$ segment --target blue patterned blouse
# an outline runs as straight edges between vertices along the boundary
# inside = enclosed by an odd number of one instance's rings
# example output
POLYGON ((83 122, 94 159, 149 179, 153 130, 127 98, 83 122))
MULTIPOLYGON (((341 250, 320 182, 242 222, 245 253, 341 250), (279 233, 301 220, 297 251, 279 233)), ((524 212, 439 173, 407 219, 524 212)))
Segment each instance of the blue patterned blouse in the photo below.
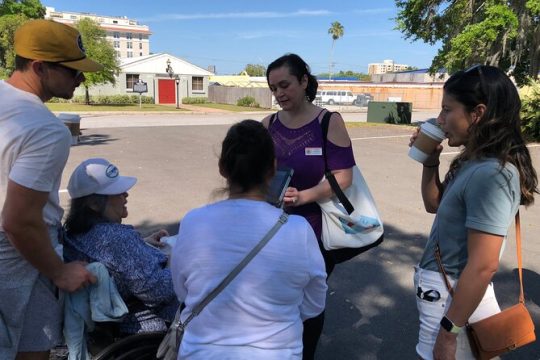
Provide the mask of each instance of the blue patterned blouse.
POLYGON ((164 321, 171 322, 179 304, 173 289, 170 269, 167 266, 167 256, 157 249, 146 245, 141 235, 135 230, 133 226, 114 223, 101 223, 96 225, 87 233, 65 238, 64 249, 64 257, 66 261, 79 260, 89 262, 99 262, 105 265, 116 284, 120 294, 128 306, 130 312, 120 325, 120 331, 127 334, 154 331, 163 331, 167 328, 164 321))

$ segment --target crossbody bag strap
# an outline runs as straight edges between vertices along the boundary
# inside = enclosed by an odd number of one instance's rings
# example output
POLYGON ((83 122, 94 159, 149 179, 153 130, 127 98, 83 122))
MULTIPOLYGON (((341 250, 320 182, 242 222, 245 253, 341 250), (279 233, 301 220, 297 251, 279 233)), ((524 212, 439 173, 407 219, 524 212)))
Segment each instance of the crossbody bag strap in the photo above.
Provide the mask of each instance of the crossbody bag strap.
POLYGON ((520 289, 519 302, 525 304, 524 293, 523 283, 522 264, 522 257, 521 240, 521 236, 520 217, 519 208, 515 217, 516 239, 516 243, 518 263, 518 270, 520 285, 520 289))
MULTIPOLYGON (((519 303, 525 303, 524 296, 523 282, 522 269, 522 262, 521 239, 520 214, 519 215, 519 208, 515 216, 516 243, 516 247, 518 264, 518 270, 519 276, 520 288, 519 303)), ((448 277, 446 273, 443 265, 441 256, 439 243, 437 243, 435 251, 435 257, 441 274, 445 282, 445 284, 450 294, 453 296, 453 289, 449 282, 448 277)))
POLYGON ((185 328, 192 319, 196 316, 231 282, 260 251, 278 231, 282 225, 286 223, 288 219, 288 215, 284 211, 276 223, 261 240, 244 258, 227 276, 226 278, 195 307, 190 315, 184 322, 179 324, 180 327, 185 328))
POLYGON ((343 192, 338 183, 334 175, 331 171, 328 166, 327 153, 327 137, 329 125, 330 118, 334 112, 327 111, 324 115, 321 122, 322 140, 323 140, 322 147, 322 152, 324 160, 325 168, 325 176, 329 183, 333 191, 336 195, 341 203, 344 207, 349 215, 354 211, 354 207, 343 192))

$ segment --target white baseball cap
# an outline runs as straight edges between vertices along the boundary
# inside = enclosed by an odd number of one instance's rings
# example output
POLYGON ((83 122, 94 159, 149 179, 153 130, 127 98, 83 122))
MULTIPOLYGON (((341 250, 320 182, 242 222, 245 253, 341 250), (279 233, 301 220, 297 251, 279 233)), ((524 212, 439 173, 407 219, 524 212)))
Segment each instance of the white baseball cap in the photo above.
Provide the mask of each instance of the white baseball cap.
POLYGON ((90 158, 78 165, 71 176, 67 189, 71 198, 78 198, 93 194, 108 195, 117 195, 126 192, 134 186, 137 181, 136 177, 121 176, 117 167, 105 159, 101 158, 90 158))

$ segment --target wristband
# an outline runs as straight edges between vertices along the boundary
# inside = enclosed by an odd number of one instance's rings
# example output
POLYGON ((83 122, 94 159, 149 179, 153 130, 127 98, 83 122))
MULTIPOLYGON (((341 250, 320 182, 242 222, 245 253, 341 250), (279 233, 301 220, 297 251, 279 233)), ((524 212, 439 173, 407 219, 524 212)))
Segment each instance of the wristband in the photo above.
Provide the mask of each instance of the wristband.
POLYGON ((428 168, 434 168, 439 167, 440 163, 439 161, 439 163, 432 165, 425 165, 424 163, 423 167, 428 168))
POLYGON ((445 316, 444 315, 440 322, 441 327, 445 330, 453 334, 458 334, 461 330, 463 328, 456 325, 449 319, 445 316))

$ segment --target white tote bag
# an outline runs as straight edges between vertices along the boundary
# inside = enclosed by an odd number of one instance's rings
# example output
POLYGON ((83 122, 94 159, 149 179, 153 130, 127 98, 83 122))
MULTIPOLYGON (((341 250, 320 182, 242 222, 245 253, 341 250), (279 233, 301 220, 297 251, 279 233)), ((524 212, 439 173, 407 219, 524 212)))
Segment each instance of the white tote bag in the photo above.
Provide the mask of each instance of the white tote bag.
POLYGON ((354 208, 350 215, 345 207, 335 195, 328 199, 318 202, 322 211, 322 240, 325 250, 332 250, 346 248, 357 248, 368 247, 378 241, 384 233, 383 224, 381 220, 373 198, 365 181, 358 167, 354 165, 353 169, 353 178, 351 186, 343 191, 344 194, 354 208))

